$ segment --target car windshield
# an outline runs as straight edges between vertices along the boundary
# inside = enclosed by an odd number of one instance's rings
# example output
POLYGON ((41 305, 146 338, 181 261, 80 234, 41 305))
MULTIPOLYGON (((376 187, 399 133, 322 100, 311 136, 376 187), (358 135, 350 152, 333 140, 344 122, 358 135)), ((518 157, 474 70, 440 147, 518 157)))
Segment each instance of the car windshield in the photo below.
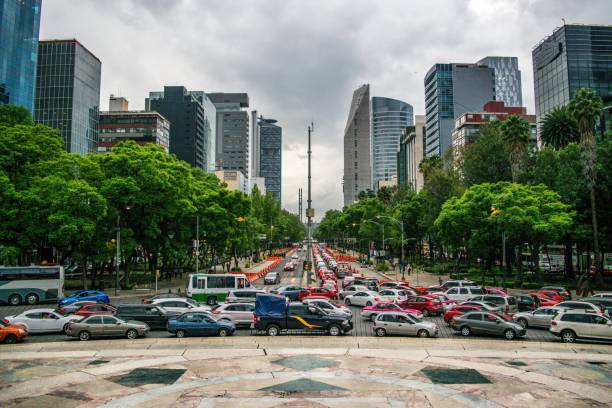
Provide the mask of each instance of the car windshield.
POLYGON ((55 309, 54 312, 59 315, 62 316, 66 316, 69 314, 60 311, 59 309, 55 309))

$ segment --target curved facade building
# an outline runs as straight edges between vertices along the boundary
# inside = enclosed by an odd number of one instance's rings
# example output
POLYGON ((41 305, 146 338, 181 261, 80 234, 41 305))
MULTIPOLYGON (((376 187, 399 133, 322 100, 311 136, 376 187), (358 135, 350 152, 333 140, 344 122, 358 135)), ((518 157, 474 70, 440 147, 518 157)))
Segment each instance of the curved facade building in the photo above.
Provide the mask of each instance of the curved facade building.
POLYGON ((399 100, 383 97, 372 97, 371 107, 372 113, 372 153, 373 183, 376 188, 379 181, 390 180, 397 175, 397 154, 401 138, 406 127, 414 125, 413 108, 410 104, 399 100))

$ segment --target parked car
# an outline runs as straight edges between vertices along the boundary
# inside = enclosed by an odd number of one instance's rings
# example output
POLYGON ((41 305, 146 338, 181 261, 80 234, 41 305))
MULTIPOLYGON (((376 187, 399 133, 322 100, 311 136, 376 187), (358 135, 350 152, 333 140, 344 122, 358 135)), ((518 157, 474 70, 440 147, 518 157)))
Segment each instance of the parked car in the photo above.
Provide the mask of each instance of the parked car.
POLYGON ((590 296, 593 298, 612 298, 612 292, 603 292, 601 293, 597 293, 590 296))
POLYGON ((444 293, 449 299, 457 301, 464 301, 470 298, 475 296, 484 294, 483 289, 479 287, 467 286, 461 287, 453 287, 449 289, 444 293))
POLYGON ((73 313, 76 315, 86 317, 93 315, 114 315, 117 309, 114 306, 106 304, 100 304, 93 303, 84 305, 73 313))
POLYGON ((561 296, 563 300, 571 300, 572 298, 571 293, 572 292, 564 287, 558 286, 544 286, 540 289, 543 290, 552 290, 556 292, 561 296))
POLYGON ((429 294, 440 293, 444 293, 445 291, 445 289, 441 286, 436 285, 434 286, 430 286, 426 288, 425 289, 423 294, 429 294))
POLYGON ((210 312, 211 308, 210 306, 202 305, 190 299, 177 299, 158 299, 153 301, 152 305, 157 305, 162 307, 168 311, 172 312, 183 313, 191 311, 194 312, 210 312))
POLYGON ((442 284, 441 287, 445 290, 450 289, 448 288, 463 287, 470 287, 479 286, 477 285, 473 281, 465 280, 449 280, 442 284))
POLYGON ((565 310, 569 309, 576 310, 584 310, 585 312, 596 313, 605 313, 607 309, 600 304, 595 304, 590 302, 582 301, 565 301, 557 304, 556 306, 565 310))
POLYGON ((489 295, 506 296, 510 296, 510 295, 507 291, 502 288, 494 287, 486 287, 488 288, 483 288, 484 292, 489 295))
POLYGON ((399 281, 382 281, 378 286, 379 290, 395 288, 404 284, 405 284, 405 282, 399 281))
POLYGON ((518 312, 518 306, 515 297, 511 296, 485 295, 479 295, 468 299, 474 301, 482 301, 494 304, 502 308, 503 312, 507 314, 513 314, 518 312))
POLYGON ((535 296, 539 301, 540 302, 540 306, 553 306, 561 302, 558 299, 554 300, 541 293, 535 292, 530 292, 529 295, 535 296))
POLYGON ((344 301, 347 306, 355 305, 356 306, 371 306, 377 302, 381 301, 381 297, 377 292, 371 291, 360 291, 351 295, 345 296, 344 301))
POLYGON ((423 321, 410 315, 410 314, 398 312, 384 312, 379 314, 374 321, 373 330, 376 336, 381 337, 388 335, 411 335, 421 337, 436 337, 438 334, 438 328, 435 323, 423 321))
POLYGON ((445 294, 441 293, 434 293, 430 294, 424 294, 424 296, 426 296, 439 299, 442 305, 443 311, 447 311, 448 310, 457 304, 457 302, 448 298, 445 294))
POLYGON ((106 293, 99 291, 87 290, 83 290, 75 293, 74 295, 65 297, 59 300, 58 303, 59 307, 79 301, 85 300, 86 301, 95 302, 110 303, 109 297, 106 293))
POLYGON ((280 283, 281 278, 279 273, 272 271, 266 274, 264 278, 264 283, 265 285, 272 284, 276 284, 280 283))
POLYGON ((94 315, 86 318, 78 322, 73 322, 69 324, 66 330, 66 334, 71 337, 78 337, 81 341, 86 341, 96 337, 126 337, 129 339, 135 339, 139 337, 146 336, 150 329, 146 323, 135 321, 125 321, 109 315, 94 315))
POLYGON ((308 297, 301 300, 305 304, 311 304, 318 307, 327 313, 331 315, 335 315, 344 316, 348 319, 352 319, 352 311, 347 307, 341 304, 337 304, 326 298, 316 298, 308 297))
POLYGON ((467 313, 461 316, 454 317, 451 321, 451 327, 455 330, 460 332, 464 336, 468 336, 472 334, 479 334, 502 335, 508 340, 512 340, 518 337, 523 337, 526 333, 526 329, 519 324, 509 319, 504 318, 496 314, 488 312, 479 312, 467 313))
POLYGON ((168 320, 180 314, 181 313, 169 311, 158 305, 126 304, 121 304, 117 306, 117 311, 115 315, 118 318, 125 321, 131 321, 133 320, 145 323, 152 329, 165 329, 168 320))
POLYGON ((236 328, 234 323, 228 320, 216 320, 207 313, 195 312, 188 312, 169 320, 167 328, 168 332, 175 334, 177 338, 182 338, 186 336, 215 336, 223 337, 234 334, 236 328))
POLYGON ((405 291, 393 288, 391 289, 387 289, 381 288, 379 292, 378 292, 380 296, 381 300, 385 301, 396 302, 401 302, 406 300, 408 296, 405 291))
POLYGON ((442 313, 443 309, 441 301, 437 297, 423 296, 408 296, 404 301, 398 302, 402 307, 419 310, 426 317, 432 315, 438 315, 442 313))
POLYGON ((145 304, 152 304, 155 300, 162 299, 184 299, 187 297, 177 293, 161 293, 147 298, 143 298, 142 303, 145 304))
POLYGON ((369 291, 368 287, 367 286, 359 285, 350 285, 346 287, 339 293, 339 299, 343 300, 346 296, 352 295, 358 292, 363 291, 369 291))
POLYGON ((309 296, 314 296, 325 297, 331 299, 336 297, 336 292, 331 290, 332 289, 321 287, 309 287, 311 288, 307 288, 308 294, 307 294, 301 298, 303 298, 309 296))
POLYGON ((74 321, 78 321, 83 319, 82 316, 68 315, 64 315, 52 309, 31 309, 25 311, 18 315, 10 316, 6 316, 5 318, 10 324, 18 323, 22 324, 29 333, 44 333, 65 332, 68 324, 74 321))
POLYGON ((95 302, 84 300, 83 301, 79 301, 58 307, 57 311, 64 315, 69 314, 73 314, 83 306, 85 305, 98 304, 99 304, 103 305, 107 303, 101 302, 95 302))
POLYGON ((489 311, 482 306, 459 304, 461 305, 456 305, 451 308, 444 313, 443 319, 445 322, 450 324, 452 318, 463 315, 463 314, 475 311, 489 311))
POLYGON ((524 295, 519 295, 517 298, 517 306, 519 312, 526 311, 532 311, 540 307, 542 302, 541 302, 540 298, 532 294, 528 294, 524 295))
POLYGON ((373 320, 378 314, 386 312, 394 312, 407 313, 419 318, 423 318, 423 314, 417 309, 412 309, 404 307, 392 302, 378 302, 371 306, 367 306, 362 309, 361 314, 361 318, 371 319, 373 320))
POLYGON ((297 301, 302 298, 307 296, 309 292, 305 289, 301 287, 297 286, 284 286, 274 290, 270 291, 270 293, 276 294, 287 297, 292 301, 297 301))
POLYGON ((238 289, 230 290, 225 300, 227 303, 240 302, 240 303, 247 302, 254 303, 258 294, 265 293, 265 291, 260 289, 250 288, 243 289, 238 289))
POLYGON ((224 303, 213 308, 212 313, 217 320, 228 320, 233 322, 236 326, 241 325, 249 325, 253 323, 253 320, 255 307, 254 303, 224 303))
POLYGON ((599 306, 603 308, 605 312, 606 313, 610 316, 612 316, 612 298, 598 297, 589 297, 591 298, 587 298, 581 299, 582 301, 591 303, 599 306))
POLYGON ((7 344, 13 344, 22 341, 27 337, 28 333, 26 329, 20 324, 14 324, 8 323, 0 319, 0 342, 7 344))
POLYGON ((612 321, 609 317, 599 314, 587 313, 581 310, 569 310, 567 311, 558 313, 551 322, 550 332, 554 335, 561 338, 563 342, 570 343, 582 338, 589 339, 607 340, 608 341, 612 340, 612 321))
POLYGON ((295 263, 291 261, 288 261, 284 266, 284 271, 295 271, 296 267, 295 263))
POLYGON ((526 311, 517 313, 513 316, 513 320, 520 324, 525 328, 530 327, 550 328, 550 324, 554 316, 561 311, 564 310, 555 306, 550 307, 542 307, 537 309, 533 311, 526 311))
POLYGON ((535 292, 543 295, 549 299, 557 302, 561 302, 564 300, 563 298, 557 291, 553 290, 548 290, 544 289, 542 290, 537 290, 539 291, 535 292))
POLYGON ((490 312, 499 314, 504 313, 503 307, 490 302, 482 301, 475 301, 469 300, 471 301, 466 301, 459 304, 465 305, 478 306, 487 311, 490 312))

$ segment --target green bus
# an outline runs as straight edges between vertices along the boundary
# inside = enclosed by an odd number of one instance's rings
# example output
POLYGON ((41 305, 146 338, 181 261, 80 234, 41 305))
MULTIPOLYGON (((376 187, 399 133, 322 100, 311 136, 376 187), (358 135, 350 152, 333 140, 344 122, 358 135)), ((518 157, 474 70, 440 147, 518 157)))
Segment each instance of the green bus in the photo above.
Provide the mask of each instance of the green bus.
POLYGON ((60 266, 29 266, 27 267, 0 267, 0 304, 6 304, 14 306, 21 304, 35 305, 41 303, 55 301, 63 297, 64 279, 64 268, 60 266))
POLYGON ((224 301, 230 291, 237 289, 242 289, 251 287, 250 283, 245 274, 190 274, 187 291, 187 296, 198 302, 205 302, 210 305, 214 305, 218 302, 224 301))

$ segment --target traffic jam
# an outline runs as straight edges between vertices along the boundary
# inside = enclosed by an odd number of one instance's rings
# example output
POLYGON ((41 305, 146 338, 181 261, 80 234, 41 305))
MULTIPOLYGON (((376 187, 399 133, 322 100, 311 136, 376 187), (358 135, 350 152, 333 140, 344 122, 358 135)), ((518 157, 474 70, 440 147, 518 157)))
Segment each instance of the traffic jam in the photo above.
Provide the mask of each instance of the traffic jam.
POLYGON ((573 299, 569 290, 562 287, 544 287, 527 293, 513 294, 501 288, 485 288, 467 280, 449 280, 438 286, 412 286, 406 281, 391 280, 368 270, 361 272, 353 259, 316 244, 312 248, 312 266, 317 278, 316 286, 303 287, 296 283, 283 285, 284 277, 302 267, 306 247, 298 245, 287 254, 285 263, 273 269, 260 279, 250 282, 244 274, 190 274, 186 296, 176 293, 163 293, 141 299, 138 303, 110 304, 110 297, 104 292, 92 290, 80 291, 59 300, 56 307, 30 309, 0 319, 0 341, 9 344, 24 341, 36 341, 37 334, 64 333, 67 339, 125 338, 134 339, 155 334, 159 337, 258 335, 278 336, 302 334, 390 336, 440 337, 442 332, 450 332, 456 337, 479 336, 514 340, 527 337, 528 330, 548 334, 547 341, 612 341, 612 293, 597 293, 588 298, 573 299), (354 334, 357 326, 361 332, 354 334), (255 287, 259 282, 263 288, 255 287))

